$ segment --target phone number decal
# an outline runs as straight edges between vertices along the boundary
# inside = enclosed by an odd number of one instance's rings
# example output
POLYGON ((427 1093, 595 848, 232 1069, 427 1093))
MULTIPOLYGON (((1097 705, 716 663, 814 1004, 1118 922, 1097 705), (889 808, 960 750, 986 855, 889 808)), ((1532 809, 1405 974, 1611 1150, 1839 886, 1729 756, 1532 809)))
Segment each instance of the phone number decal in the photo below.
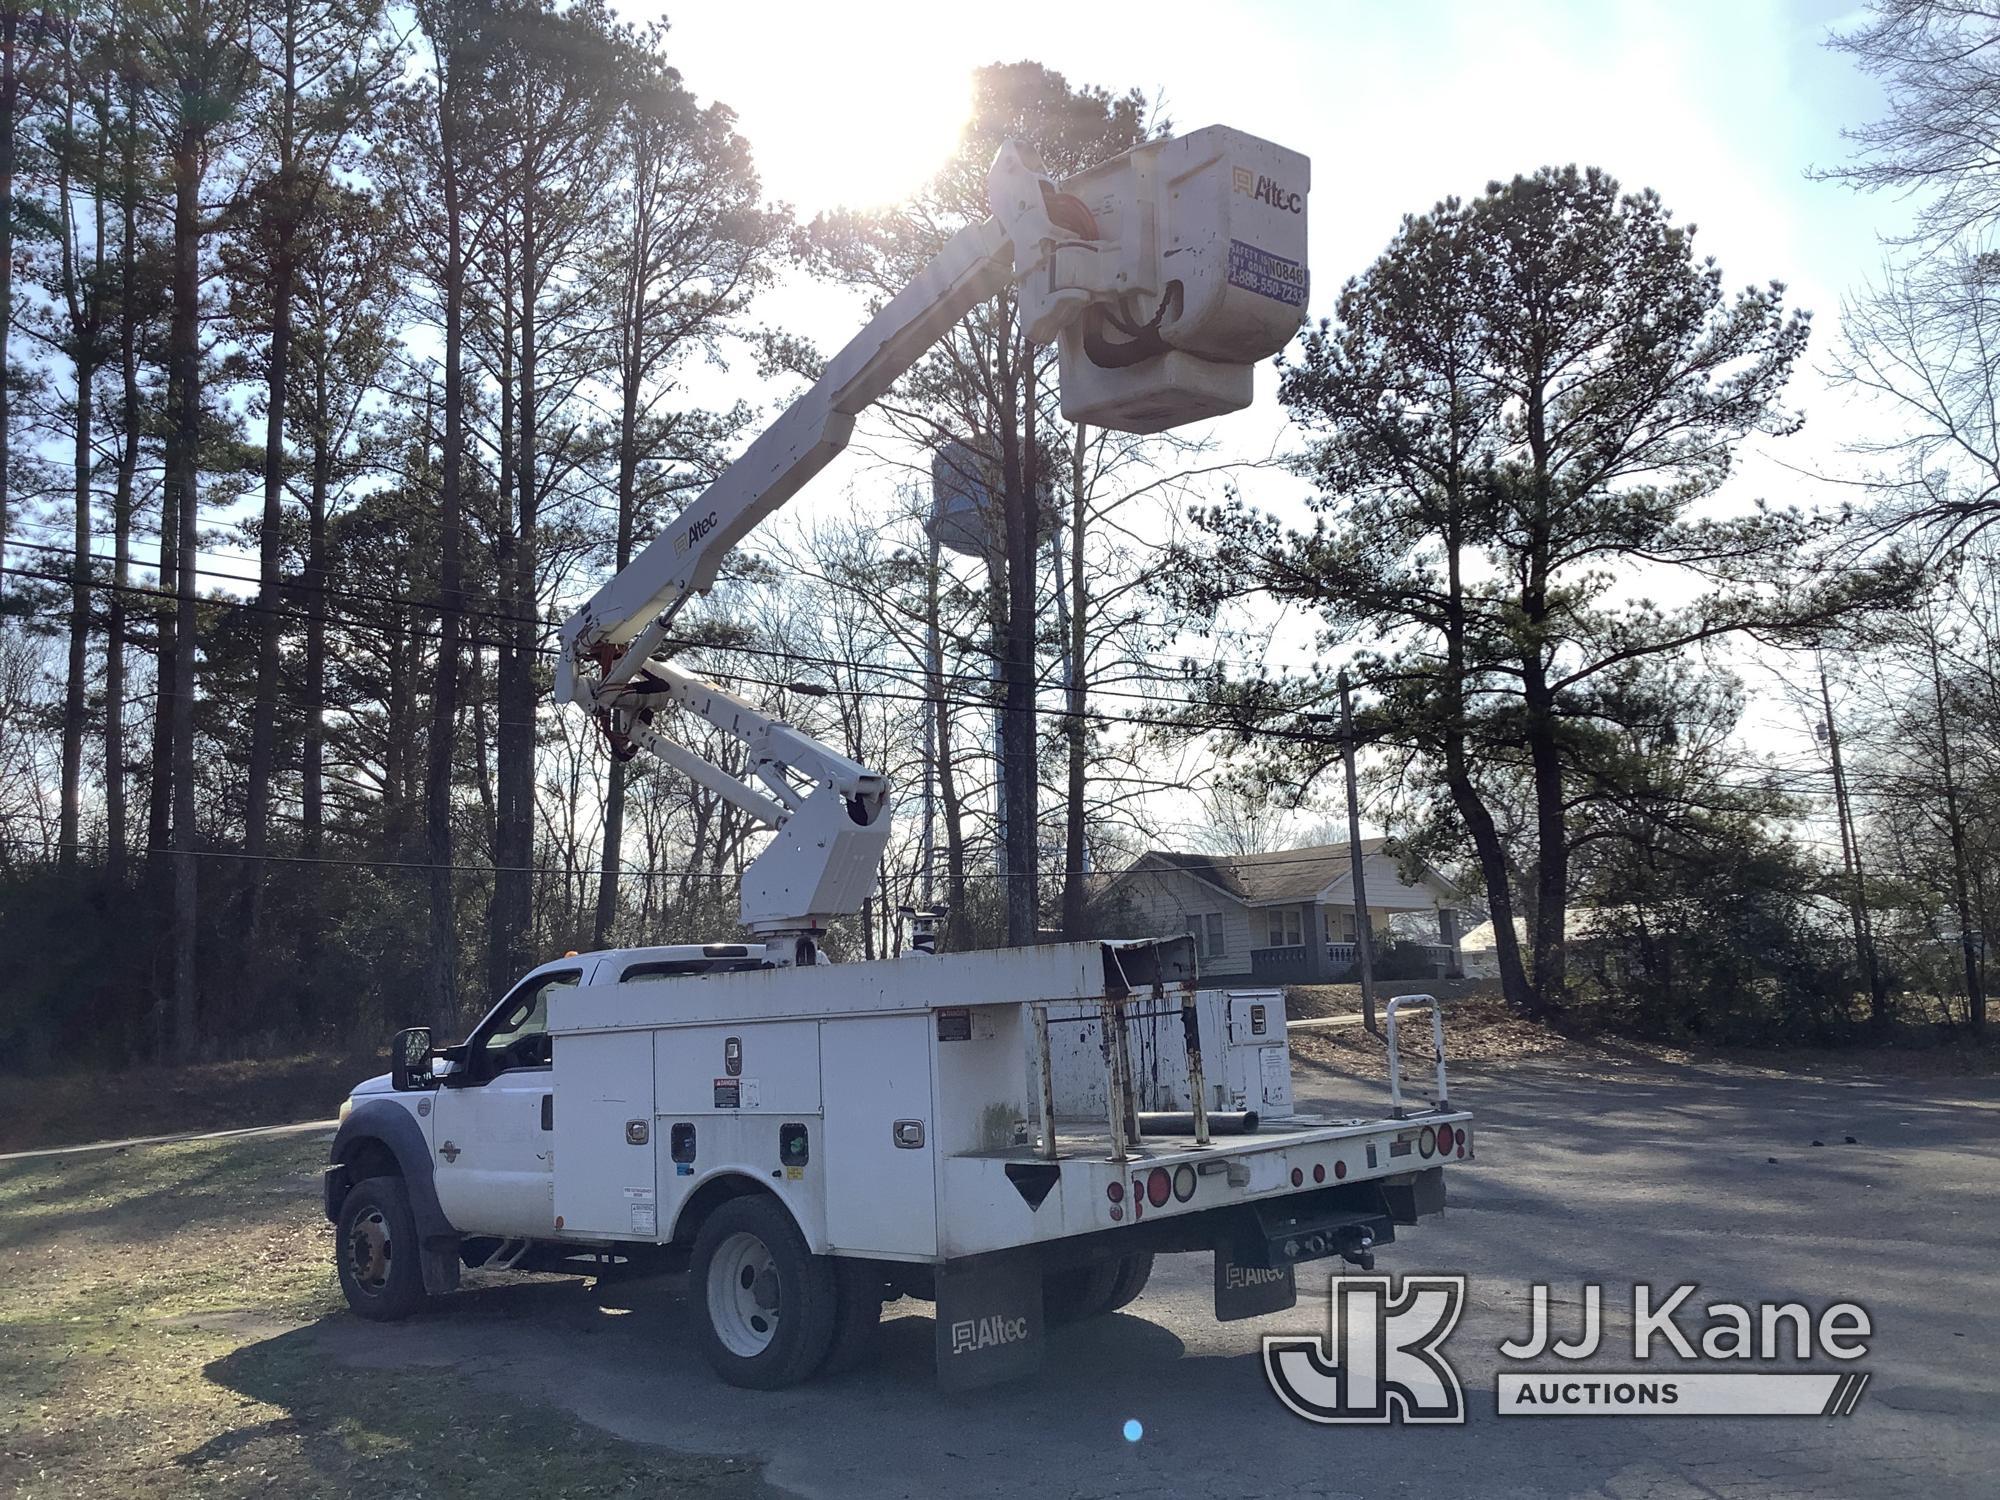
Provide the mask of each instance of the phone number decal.
POLYGON ((1303 265, 1268 252, 1246 242, 1232 240, 1230 244, 1227 279, 1229 284, 1295 307, 1304 307, 1307 298, 1308 273, 1303 265))

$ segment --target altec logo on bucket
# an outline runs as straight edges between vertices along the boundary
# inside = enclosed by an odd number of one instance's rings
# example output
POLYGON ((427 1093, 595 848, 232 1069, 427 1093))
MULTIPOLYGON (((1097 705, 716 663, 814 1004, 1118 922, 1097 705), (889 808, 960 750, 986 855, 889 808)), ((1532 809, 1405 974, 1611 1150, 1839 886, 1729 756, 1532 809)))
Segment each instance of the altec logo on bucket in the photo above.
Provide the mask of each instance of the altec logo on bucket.
MULTIPOLYGON (((1831 1304, 1816 1313, 1800 1302, 1690 1306, 1696 1286, 1681 1285, 1661 1294, 1643 1282, 1632 1289, 1631 1359, 1639 1364, 1667 1357, 1681 1362, 1629 1371, 1580 1367, 1603 1347, 1602 1288, 1585 1285, 1577 1339, 1552 1338, 1547 1285, 1531 1287, 1527 1336, 1498 1346, 1503 1362, 1556 1361, 1497 1373, 1496 1410, 1502 1416, 1571 1415, 1849 1415, 1858 1404, 1870 1378, 1865 1371, 1800 1371, 1792 1361, 1820 1359, 1848 1362, 1864 1357, 1871 1324, 1867 1311, 1851 1301, 1831 1304)), ((1388 1277, 1333 1278, 1328 1338, 1267 1337, 1262 1345, 1266 1376, 1281 1401, 1299 1416, 1319 1423, 1463 1423, 1466 1409, 1457 1374, 1441 1352, 1465 1305, 1466 1278, 1409 1276, 1397 1292, 1388 1277)))

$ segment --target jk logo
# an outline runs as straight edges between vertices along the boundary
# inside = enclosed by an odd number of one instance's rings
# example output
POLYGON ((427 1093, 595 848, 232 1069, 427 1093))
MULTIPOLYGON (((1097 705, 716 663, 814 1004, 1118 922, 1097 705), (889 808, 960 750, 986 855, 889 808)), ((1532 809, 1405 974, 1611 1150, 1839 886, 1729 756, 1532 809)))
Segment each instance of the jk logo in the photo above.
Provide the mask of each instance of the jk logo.
POLYGON ((1265 1374, 1278 1398, 1297 1415, 1317 1423, 1464 1423, 1465 1413, 1460 1381, 1439 1350, 1461 1315, 1467 1286, 1464 1276, 1405 1276, 1397 1293, 1388 1276, 1332 1277, 1329 1338, 1324 1343, 1313 1337, 1267 1336, 1262 1343, 1265 1374))

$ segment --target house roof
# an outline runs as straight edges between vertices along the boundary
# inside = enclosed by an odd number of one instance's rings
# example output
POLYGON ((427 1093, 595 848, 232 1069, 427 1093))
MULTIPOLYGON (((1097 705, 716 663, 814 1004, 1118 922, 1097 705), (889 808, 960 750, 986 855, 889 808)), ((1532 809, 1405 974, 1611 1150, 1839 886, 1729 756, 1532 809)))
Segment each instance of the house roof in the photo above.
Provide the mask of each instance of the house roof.
MULTIPOLYGON (((1350 845, 1341 843, 1299 849, 1227 856, 1154 850, 1140 857, 1134 868, 1149 861, 1167 864, 1250 905, 1311 901, 1330 884, 1350 873, 1350 845)), ((1383 837, 1361 840, 1361 852, 1370 855, 1389 851, 1392 841, 1383 837)))

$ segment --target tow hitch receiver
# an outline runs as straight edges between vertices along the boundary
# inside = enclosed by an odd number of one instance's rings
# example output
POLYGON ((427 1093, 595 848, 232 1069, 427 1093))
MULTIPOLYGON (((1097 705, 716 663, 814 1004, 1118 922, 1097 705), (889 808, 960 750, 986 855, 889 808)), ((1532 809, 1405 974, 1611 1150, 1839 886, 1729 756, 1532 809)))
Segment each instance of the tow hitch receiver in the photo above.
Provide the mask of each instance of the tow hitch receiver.
POLYGON ((1254 1203, 1259 1232, 1259 1242, 1241 1247, 1240 1259, 1275 1270, 1336 1255, 1364 1270, 1374 1268, 1373 1249, 1394 1241, 1394 1223, 1385 1206, 1364 1206, 1326 1201, 1322 1194, 1306 1197, 1254 1203))

